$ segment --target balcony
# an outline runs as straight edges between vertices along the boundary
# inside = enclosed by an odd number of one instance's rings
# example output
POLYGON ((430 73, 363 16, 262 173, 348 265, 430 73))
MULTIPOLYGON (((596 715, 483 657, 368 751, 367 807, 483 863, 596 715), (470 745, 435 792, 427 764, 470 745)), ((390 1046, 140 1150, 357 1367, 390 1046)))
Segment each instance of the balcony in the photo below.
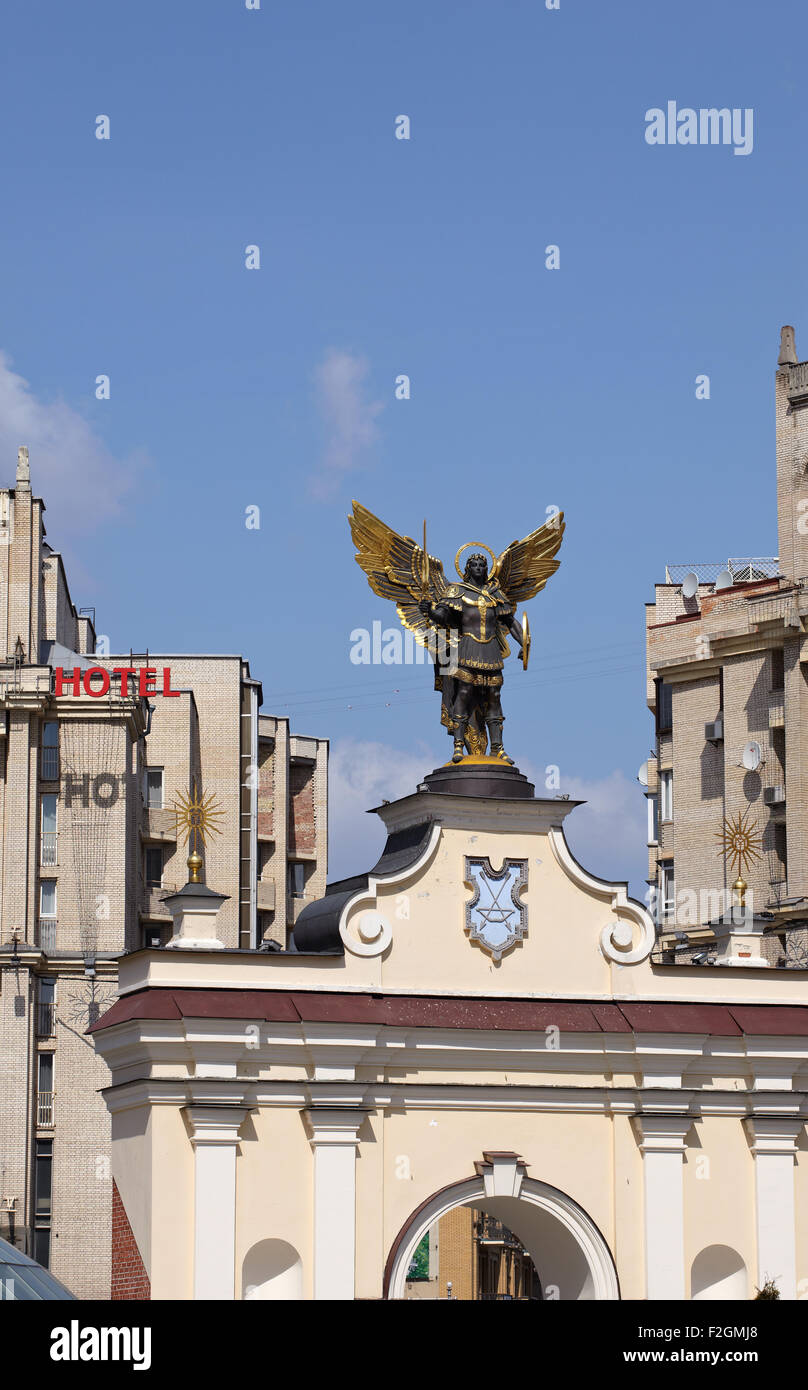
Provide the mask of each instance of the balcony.
POLYGON ((475 1222, 474 1234, 477 1241, 481 1244, 502 1246, 521 1251, 522 1247, 516 1236, 500 1221, 488 1215, 484 1215, 475 1222))
POLYGON ((36 1018, 36 1029, 38 1038, 49 1038, 53 1036, 55 1031, 55 1002, 44 1002, 40 1001, 37 1005, 36 1018))
POLYGON ((275 907, 275 882, 268 880, 265 881, 259 880, 257 884, 257 911, 274 911, 275 907))
POLYGON ((166 808, 149 806, 144 809, 144 820, 141 830, 141 840, 162 843, 176 844, 177 838, 177 823, 175 811, 166 808))
POLYGON ((41 831, 40 862, 41 866, 46 867, 52 867, 57 865, 58 861, 58 831, 41 831))
POLYGON ((46 953, 50 953, 56 951, 57 921, 55 918, 46 919, 42 918, 38 920, 37 929, 37 940, 36 944, 46 953))
POLYGON ((53 1127, 54 1121, 54 1096, 56 1094, 52 1091, 39 1091, 37 1094, 37 1126, 43 1128, 53 1127))
POLYGON ((164 896, 178 891, 177 885, 163 881, 162 885, 152 884, 146 884, 144 892, 144 902, 140 912, 141 917, 156 918, 166 921, 171 921, 171 914, 162 900, 164 896))
POLYGON ((55 747, 44 747, 41 749, 40 780, 50 782, 55 782, 59 780, 60 773, 59 768, 59 750, 55 747))

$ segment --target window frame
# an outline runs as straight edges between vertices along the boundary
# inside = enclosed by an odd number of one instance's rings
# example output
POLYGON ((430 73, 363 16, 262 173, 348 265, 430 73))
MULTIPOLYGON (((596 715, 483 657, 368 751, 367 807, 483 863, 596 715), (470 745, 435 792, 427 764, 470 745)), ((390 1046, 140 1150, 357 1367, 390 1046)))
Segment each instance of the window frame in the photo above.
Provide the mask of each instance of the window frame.
POLYGON ((142 793, 144 806, 148 810, 165 810, 165 766, 145 766, 143 772, 142 793), (160 781, 159 790, 159 803, 151 799, 149 780, 150 776, 159 774, 160 781))
POLYGON ((674 816, 674 781, 672 769, 662 769, 659 774, 658 825, 672 823, 674 816))

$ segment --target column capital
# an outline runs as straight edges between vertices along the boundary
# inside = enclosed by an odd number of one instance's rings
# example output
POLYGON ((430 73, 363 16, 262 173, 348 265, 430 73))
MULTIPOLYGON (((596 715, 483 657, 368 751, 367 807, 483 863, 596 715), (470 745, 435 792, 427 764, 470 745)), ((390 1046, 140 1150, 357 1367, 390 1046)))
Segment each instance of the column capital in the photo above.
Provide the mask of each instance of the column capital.
POLYGON ((632 1122, 639 1141, 639 1146, 642 1153, 657 1152, 684 1154, 686 1137, 694 1122, 693 1116, 679 1112, 666 1114, 641 1114, 633 1117, 632 1122))
POLYGON ((322 1145, 345 1145, 358 1147, 359 1141, 358 1132, 368 1113, 367 1109, 325 1107, 310 1106, 301 1112, 312 1149, 322 1145))
POLYGON ((795 1156, 797 1151, 797 1141, 806 1124, 803 1119, 778 1116, 753 1115, 744 1121, 752 1151, 756 1155, 769 1155, 773 1154, 795 1156))
POLYGON ((192 1126, 191 1142, 194 1147, 201 1145, 234 1145, 239 1142, 241 1126, 246 1118, 256 1107, 227 1103, 211 1104, 190 1104, 183 1107, 183 1114, 187 1116, 192 1126))

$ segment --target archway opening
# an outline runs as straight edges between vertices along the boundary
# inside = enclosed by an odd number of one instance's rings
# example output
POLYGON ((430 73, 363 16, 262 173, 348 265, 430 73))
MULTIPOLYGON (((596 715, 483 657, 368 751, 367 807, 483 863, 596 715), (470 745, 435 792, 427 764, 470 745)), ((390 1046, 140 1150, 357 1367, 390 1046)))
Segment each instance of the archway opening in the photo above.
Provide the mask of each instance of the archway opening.
POLYGON ((620 1298, 614 1262, 602 1236, 586 1213, 564 1194, 537 1181, 524 1180, 519 1196, 488 1196, 481 1180, 470 1180, 442 1191, 424 1203, 400 1232, 388 1261, 386 1293, 389 1298, 542 1301, 580 1301, 620 1298))

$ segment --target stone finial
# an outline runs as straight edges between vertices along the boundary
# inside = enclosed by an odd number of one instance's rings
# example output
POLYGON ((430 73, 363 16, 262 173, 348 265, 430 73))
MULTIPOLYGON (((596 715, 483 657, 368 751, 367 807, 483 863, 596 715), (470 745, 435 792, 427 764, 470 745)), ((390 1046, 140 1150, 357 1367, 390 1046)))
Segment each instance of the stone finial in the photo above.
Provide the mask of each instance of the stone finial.
POLYGON ((778 366, 791 365, 797 365, 798 359, 795 342, 795 332, 793 327, 788 325, 781 328, 780 349, 778 359, 778 366))
POLYGON ((30 478, 29 451, 27 446, 19 446, 18 453, 16 475, 16 486, 24 490, 30 490, 30 478))

